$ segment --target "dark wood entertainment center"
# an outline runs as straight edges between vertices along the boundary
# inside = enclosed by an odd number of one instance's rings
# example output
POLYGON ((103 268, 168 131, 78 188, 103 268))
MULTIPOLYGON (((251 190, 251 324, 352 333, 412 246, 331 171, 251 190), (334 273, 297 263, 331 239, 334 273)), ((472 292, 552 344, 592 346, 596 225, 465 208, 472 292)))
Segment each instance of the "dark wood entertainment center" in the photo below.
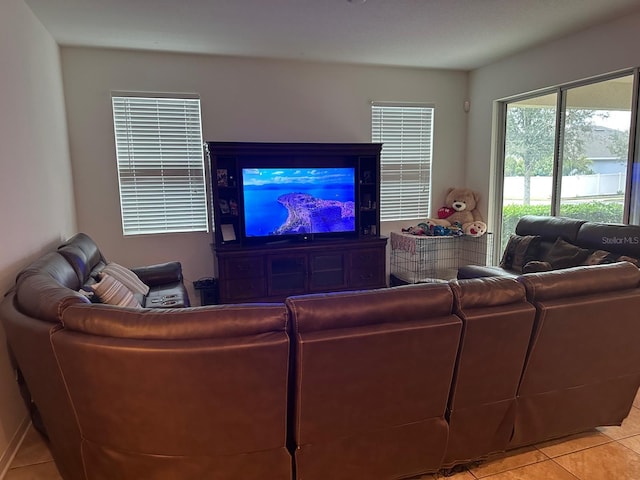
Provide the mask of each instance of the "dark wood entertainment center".
POLYGON ((220 304, 247 301, 280 301, 291 295, 355 289, 379 288, 386 286, 386 238, 379 235, 380 229, 379 201, 380 193, 380 144, 206 142, 211 171, 211 187, 214 218, 213 250, 216 257, 220 304), (290 238, 261 241, 245 236, 243 193, 242 188, 242 168, 257 166, 279 166, 307 168, 313 165, 325 167, 349 167, 355 170, 355 212, 356 231, 349 235, 333 237, 329 235, 296 235, 290 238))

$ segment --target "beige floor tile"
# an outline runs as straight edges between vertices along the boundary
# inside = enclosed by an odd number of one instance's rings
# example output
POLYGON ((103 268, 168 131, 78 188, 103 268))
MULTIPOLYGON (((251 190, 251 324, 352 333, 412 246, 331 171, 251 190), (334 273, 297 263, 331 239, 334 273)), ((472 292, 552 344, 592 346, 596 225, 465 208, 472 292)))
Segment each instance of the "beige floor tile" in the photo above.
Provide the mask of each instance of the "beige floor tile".
POLYGON ((580 480, 552 460, 548 460, 518 468, 490 476, 487 480, 580 480))
POLYGON ((542 443, 535 446, 546 455, 551 458, 575 452, 612 441, 610 438, 596 430, 591 431, 578 434, 542 443))
POLYGON ((639 389, 634 400, 633 405, 634 407, 639 408, 640 408, 640 389, 639 389))
POLYGON ((10 468, 12 468, 40 463, 53 461, 48 447, 41 435, 32 427, 30 427, 18 451, 11 464, 10 468))
POLYGON ((629 437, 619 440, 618 442, 640 454, 640 435, 636 435, 636 436, 629 437))
POLYGON ((640 434, 640 409, 638 408, 632 407, 628 417, 623 422, 621 426, 603 427, 599 427, 598 430, 614 440, 640 434))
POLYGON ((553 460, 581 480, 640 480, 640 455, 615 441, 607 444, 601 445, 556 458, 553 460))
POLYGON ((514 450, 489 459, 478 466, 469 469, 475 478, 481 478, 535 463, 549 459, 546 455, 534 447, 525 447, 514 450))
POLYGON ((34 465, 19 467, 10 469, 4 478, 4 480, 63 480, 53 462, 47 462, 34 465))

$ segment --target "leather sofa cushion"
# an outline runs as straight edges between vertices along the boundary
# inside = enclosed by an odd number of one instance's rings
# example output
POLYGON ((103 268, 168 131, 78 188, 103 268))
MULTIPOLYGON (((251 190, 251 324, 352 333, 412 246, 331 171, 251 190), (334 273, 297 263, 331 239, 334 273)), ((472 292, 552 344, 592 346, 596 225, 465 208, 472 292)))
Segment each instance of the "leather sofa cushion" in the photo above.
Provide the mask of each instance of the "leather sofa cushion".
POLYGON ((588 222, 579 230, 576 243, 583 247, 594 249, 604 250, 622 255, 626 255, 635 258, 640 258, 640 226, 636 225, 613 224, 609 224, 588 222))
POLYGON ((143 309, 139 310, 125 309, 109 305, 93 304, 69 307, 63 312, 62 320, 66 329, 102 336, 129 339, 155 339, 159 340, 215 338, 227 338, 245 336, 271 332, 285 332, 289 316, 283 304, 221 305, 183 309, 143 309))
POLYGON ((502 268, 497 266, 469 265, 465 265, 458 268, 457 277, 459 279, 470 279, 486 277, 497 277, 499 276, 511 278, 515 278, 524 272, 519 272, 502 268))
POLYGON ((78 246, 70 244, 72 245, 66 245, 58 249, 58 253, 64 257, 67 260, 74 270, 81 285, 84 285, 90 277, 92 266, 90 265, 86 255, 78 246))
POLYGON ((83 233, 77 233, 62 245, 60 248, 65 246, 72 245, 80 249, 84 254, 88 266, 88 270, 91 271, 99 264, 105 261, 96 243, 87 235, 83 233))
POLYGON ((293 313, 294 329, 295 333, 338 329, 393 322, 397 319, 418 319, 451 315, 454 295, 446 282, 408 285, 391 289, 344 292, 289 297, 286 302, 293 313), (379 301, 380 295, 384 295, 384 302, 379 301), (326 302, 330 302, 331 308, 326 308, 326 302))
POLYGON ((586 221, 560 217, 535 216, 529 215, 521 218, 518 222, 515 233, 518 235, 537 235, 542 237, 543 241, 552 242, 559 236, 570 242, 575 243, 578 236, 578 232, 586 221))
POLYGON ((452 281, 450 285, 454 293, 455 309, 456 312, 468 309, 506 305, 525 301, 526 297, 523 285, 515 281, 510 277, 482 277, 484 278, 467 279, 452 281))
POLYGON ((562 270, 555 270, 546 272, 526 274, 517 279, 523 283, 527 291, 527 296, 530 300, 543 301, 572 296, 595 294, 610 291, 615 291, 636 288, 640 285, 640 269, 628 262, 620 262, 612 264, 574 267, 562 270))
POLYGON ((82 294, 51 281, 50 277, 46 275, 31 275, 27 276, 22 276, 16 288, 16 298, 18 310, 27 315, 36 318, 55 323, 59 322, 64 311, 69 305, 78 304, 90 304, 89 299, 82 294))
POLYGON ((182 269, 180 262, 174 261, 160 264, 156 264, 148 266, 131 268, 131 271, 147 285, 151 287, 164 284, 182 283, 183 280, 182 269))
POLYGON ((81 284, 75 271, 65 258, 61 256, 58 252, 49 252, 36 260, 17 275, 16 281, 17 285, 23 278, 34 275, 40 275, 48 277, 50 281, 53 280, 61 286, 74 290, 78 290, 81 284))

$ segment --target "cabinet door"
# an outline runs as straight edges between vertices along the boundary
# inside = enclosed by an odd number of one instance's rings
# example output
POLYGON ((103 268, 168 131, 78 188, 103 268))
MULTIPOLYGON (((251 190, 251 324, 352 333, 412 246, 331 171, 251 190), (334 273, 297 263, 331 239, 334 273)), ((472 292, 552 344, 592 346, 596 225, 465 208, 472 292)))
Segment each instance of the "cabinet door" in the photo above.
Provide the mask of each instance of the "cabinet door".
POLYGON ((219 259, 220 264, 224 273, 224 278, 235 279, 239 279, 260 277, 264 277, 264 271, 263 256, 247 256, 245 257, 235 257, 219 259))
POLYGON ((254 298, 262 298, 266 297, 266 283, 263 258, 262 256, 233 257, 223 257, 219 256, 218 261, 221 274, 219 279, 220 299, 222 303, 227 303, 254 298))
POLYGON ((349 285, 352 288, 369 287, 381 287, 385 285, 384 271, 385 267, 384 249, 380 248, 368 248, 370 249, 354 250, 350 251, 350 280, 349 285))
POLYGON ((306 255, 302 254, 283 255, 274 255, 268 257, 268 267, 267 269, 269 296, 278 296, 305 293, 307 289, 307 272, 306 255))
POLYGON ((336 253, 313 253, 310 257, 310 289, 313 291, 329 291, 333 289, 344 289, 347 285, 345 261, 345 254, 341 252, 336 253))
POLYGON ((221 303, 230 303, 255 299, 266 297, 266 286, 264 277, 252 277, 254 278, 230 279, 220 282, 219 281, 220 291, 221 303))

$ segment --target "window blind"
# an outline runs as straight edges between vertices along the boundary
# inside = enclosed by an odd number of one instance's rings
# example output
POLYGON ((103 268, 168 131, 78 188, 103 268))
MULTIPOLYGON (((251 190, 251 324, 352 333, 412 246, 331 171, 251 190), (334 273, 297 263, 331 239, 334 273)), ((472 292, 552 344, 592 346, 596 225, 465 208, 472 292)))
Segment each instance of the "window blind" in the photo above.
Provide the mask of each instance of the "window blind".
POLYGON ((381 221, 404 220, 426 218, 429 212, 434 108, 429 106, 418 106, 378 104, 374 103, 372 107, 372 141, 383 144, 381 156, 381 186, 380 209, 381 221))
POLYGON ((208 231, 208 223, 200 107, 200 100, 196 98, 166 98, 119 96, 112 96, 117 163, 123 231, 125 235, 181 232, 208 231))

